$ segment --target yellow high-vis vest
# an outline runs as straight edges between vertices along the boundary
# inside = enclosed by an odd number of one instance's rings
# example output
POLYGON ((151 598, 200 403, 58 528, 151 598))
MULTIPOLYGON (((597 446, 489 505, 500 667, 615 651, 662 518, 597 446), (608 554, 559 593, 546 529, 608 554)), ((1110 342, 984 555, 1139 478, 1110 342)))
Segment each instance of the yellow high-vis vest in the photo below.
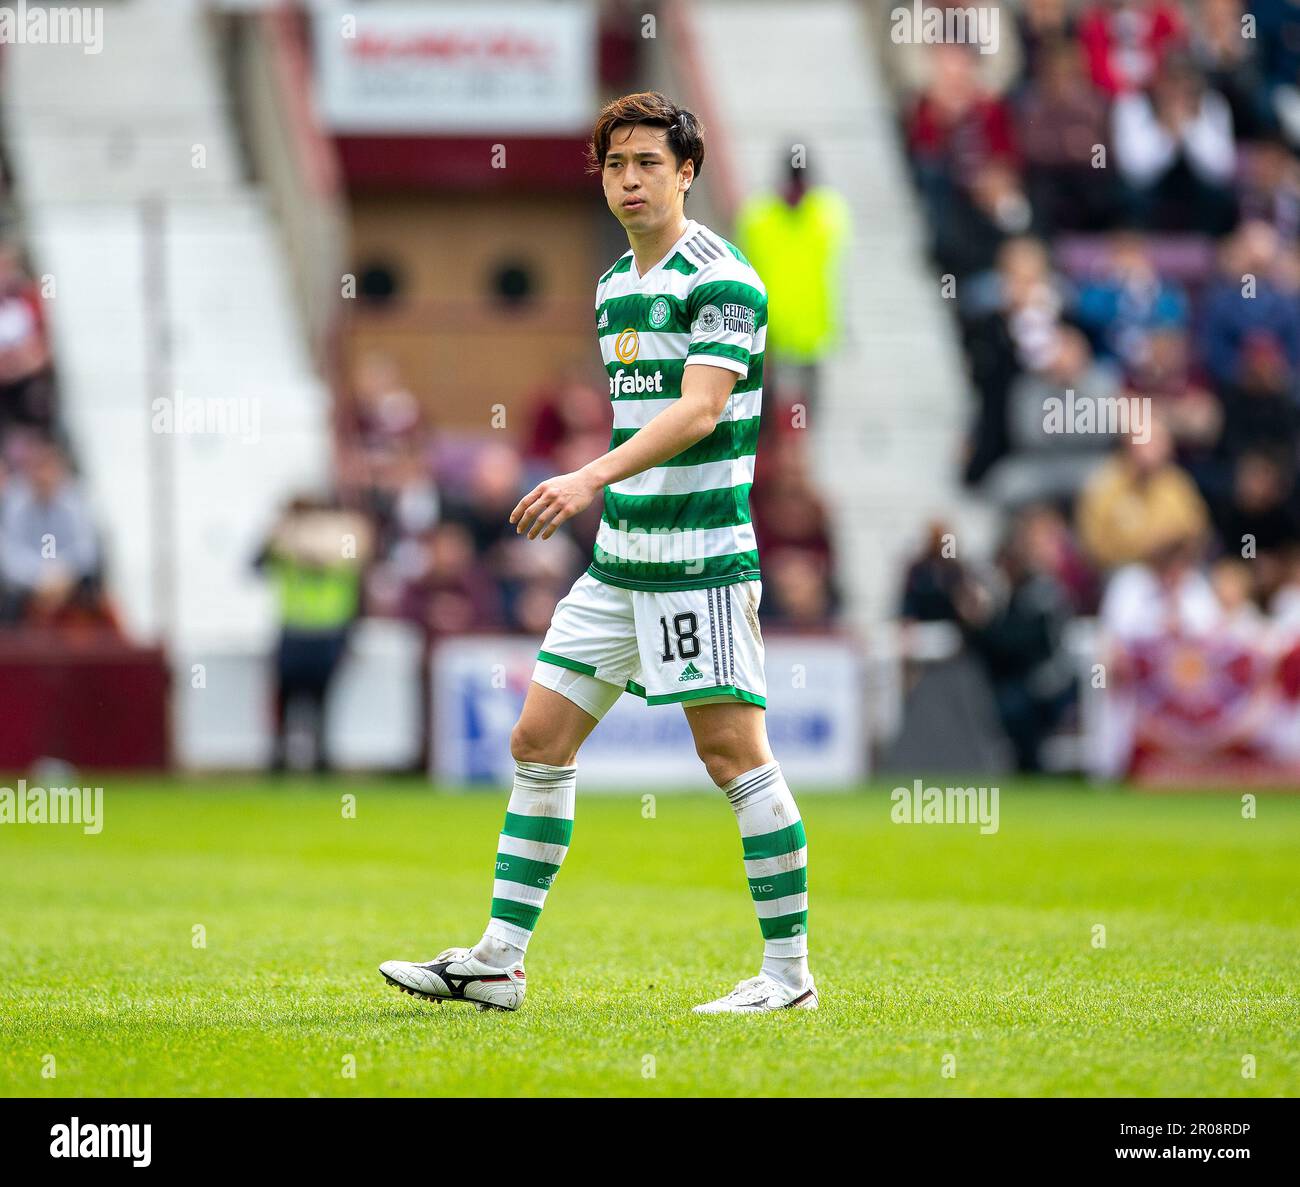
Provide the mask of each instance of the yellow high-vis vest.
POLYGON ((736 228, 739 245, 761 278, 768 293, 768 349, 779 360, 800 364, 817 363, 833 346, 839 330, 839 261, 848 240, 850 221, 847 205, 835 191, 815 186, 806 191, 797 206, 791 207, 777 194, 752 198, 741 208, 736 228))

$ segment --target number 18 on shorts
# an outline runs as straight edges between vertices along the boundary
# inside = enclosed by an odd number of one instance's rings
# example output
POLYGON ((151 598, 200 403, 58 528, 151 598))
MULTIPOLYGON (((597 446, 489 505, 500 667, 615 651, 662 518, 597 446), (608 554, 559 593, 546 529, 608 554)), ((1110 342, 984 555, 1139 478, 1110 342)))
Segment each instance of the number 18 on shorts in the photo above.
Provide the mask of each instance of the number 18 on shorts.
POLYGON ((766 689, 763 665, 763 645, 758 621, 761 581, 751 580, 713 588, 659 593, 621 588, 584 574, 557 606, 539 655, 539 661, 586 674, 645 698, 652 705, 699 701, 717 698, 738 700, 764 706, 766 689))

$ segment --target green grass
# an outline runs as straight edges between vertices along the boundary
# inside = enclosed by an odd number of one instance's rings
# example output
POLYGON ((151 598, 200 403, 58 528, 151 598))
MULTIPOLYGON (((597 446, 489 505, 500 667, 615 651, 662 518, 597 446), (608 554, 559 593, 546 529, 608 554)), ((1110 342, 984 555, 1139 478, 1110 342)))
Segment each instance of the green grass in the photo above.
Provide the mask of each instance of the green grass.
POLYGON ((385 957, 427 958, 446 945, 476 941, 485 919, 502 795, 434 795, 418 784, 202 781, 184 785, 107 777, 104 833, 85 837, 77 827, 0 826, 0 1095, 631 1095, 764 1094, 1293 1096, 1300 1090, 1300 890, 1300 797, 1261 794, 1257 820, 1243 820, 1236 796, 1142 796, 1049 785, 1003 789, 1000 831, 890 824, 887 792, 800 798, 810 838, 811 944, 823 1005, 818 1013, 698 1018, 688 1008, 756 971, 760 947, 731 814, 719 795, 659 795, 655 819, 644 819, 640 797, 580 796, 572 851, 530 949, 528 1002, 517 1015, 425 1004, 385 986, 375 968, 385 957), (342 793, 357 793, 357 818, 343 819, 342 793), (1256 1057, 1257 1077, 1242 1078, 1244 1055, 1256 1057), (206 928, 206 948, 192 945, 194 925, 206 928), (944 1056, 956 1056, 955 1077, 941 1075, 944 1056), (1106 947, 1092 946, 1096 924, 1106 927, 1106 947))

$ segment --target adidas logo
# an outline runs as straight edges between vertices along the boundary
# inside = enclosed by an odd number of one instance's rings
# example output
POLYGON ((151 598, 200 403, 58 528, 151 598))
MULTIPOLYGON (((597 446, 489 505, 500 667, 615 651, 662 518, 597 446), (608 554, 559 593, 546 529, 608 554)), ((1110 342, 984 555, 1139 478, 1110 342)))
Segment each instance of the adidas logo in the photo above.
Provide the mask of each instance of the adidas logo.
POLYGON ((608 310, 603 310, 597 324, 597 329, 607 328, 609 323, 608 310))
POLYGON ((703 673, 698 670, 692 661, 690 662, 678 678, 679 682, 687 682, 704 678, 703 673))

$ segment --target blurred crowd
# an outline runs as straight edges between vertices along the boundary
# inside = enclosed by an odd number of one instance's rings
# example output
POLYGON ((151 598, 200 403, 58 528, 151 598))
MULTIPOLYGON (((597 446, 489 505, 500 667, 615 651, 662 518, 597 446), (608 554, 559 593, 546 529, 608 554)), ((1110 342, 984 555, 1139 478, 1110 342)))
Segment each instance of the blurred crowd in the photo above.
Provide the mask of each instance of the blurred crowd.
POLYGON ((115 616, 103 593, 103 563, 98 528, 65 448, 57 415, 56 380, 40 291, 16 243, 0 240, 0 629, 52 629, 68 634, 117 630, 115 616))
POLYGON ((1008 526, 992 579, 979 579, 942 550, 943 524, 907 574, 903 617, 959 623, 998 689, 999 708, 1023 767, 1037 767, 1039 744, 1069 704, 1059 673, 1064 625, 1073 615, 1097 614, 1113 638, 1171 629, 1254 631, 1261 640, 1293 618, 1300 591, 1300 99, 1300 8, 1286 0, 1103 0, 1099 3, 1025 0, 996 55, 953 44, 914 48, 902 74, 902 132, 929 227, 932 263, 955 287, 955 312, 976 399, 963 463, 965 482, 1006 510, 1008 526))
MULTIPOLYGON (((364 514, 374 530, 373 560, 363 576, 364 612, 416 623, 430 640, 473 632, 506 631, 538 636, 545 632, 555 605, 588 564, 603 507, 599 500, 546 541, 518 537, 508 517, 521 496, 544 478, 577 469, 609 448, 612 414, 598 362, 576 362, 540 386, 530 397, 517 433, 502 429, 474 436, 439 428, 407 386, 397 362, 381 352, 371 352, 358 360, 338 436, 337 483, 341 505, 364 514)), ((820 629, 832 622, 837 604, 828 516, 823 498, 811 481, 805 433, 782 405, 779 388, 768 396, 751 508, 763 560, 765 625, 820 629)))

